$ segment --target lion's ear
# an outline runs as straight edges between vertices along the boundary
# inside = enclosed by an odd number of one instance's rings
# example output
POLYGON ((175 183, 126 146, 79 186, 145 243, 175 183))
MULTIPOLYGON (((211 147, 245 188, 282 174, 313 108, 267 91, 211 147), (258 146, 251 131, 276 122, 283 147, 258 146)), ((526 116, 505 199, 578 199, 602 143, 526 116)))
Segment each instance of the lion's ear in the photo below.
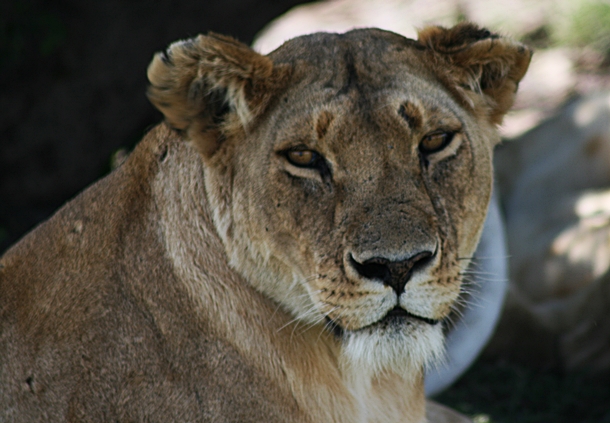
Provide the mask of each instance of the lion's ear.
POLYGON ((235 123, 245 129, 264 109, 270 98, 272 93, 286 74, 286 68, 276 68, 269 58, 257 53, 245 45, 231 38, 215 34, 209 34, 171 44, 165 52, 157 53, 148 68, 147 74, 150 84, 148 91, 148 98, 164 115, 170 126, 184 133, 189 140, 193 142, 205 157, 210 157, 216 150, 225 135, 227 115, 231 114, 236 115, 235 123))
POLYGON ((492 123, 500 124, 503 116, 512 106, 519 82, 523 78, 530 62, 532 51, 523 44, 500 36, 470 23, 461 23, 449 29, 435 26, 425 28, 419 32, 418 42, 425 46, 432 67, 443 83, 455 92, 468 104, 474 108, 482 101, 492 123))

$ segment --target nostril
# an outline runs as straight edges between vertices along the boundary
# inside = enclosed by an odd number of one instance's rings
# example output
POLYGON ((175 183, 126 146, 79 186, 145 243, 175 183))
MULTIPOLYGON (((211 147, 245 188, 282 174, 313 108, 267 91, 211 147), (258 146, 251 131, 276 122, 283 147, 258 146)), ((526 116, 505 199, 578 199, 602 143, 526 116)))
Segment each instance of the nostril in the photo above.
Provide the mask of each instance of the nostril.
POLYGON ((413 256, 407 260, 411 265, 410 271, 411 273, 427 266, 431 262, 435 255, 435 253, 428 251, 424 251, 413 256))
POLYGON ((376 258, 370 259, 362 263, 357 262, 350 254, 350 261, 355 270, 363 277, 367 279, 379 280, 387 284, 390 280, 392 275, 388 265, 391 261, 381 258, 376 258))

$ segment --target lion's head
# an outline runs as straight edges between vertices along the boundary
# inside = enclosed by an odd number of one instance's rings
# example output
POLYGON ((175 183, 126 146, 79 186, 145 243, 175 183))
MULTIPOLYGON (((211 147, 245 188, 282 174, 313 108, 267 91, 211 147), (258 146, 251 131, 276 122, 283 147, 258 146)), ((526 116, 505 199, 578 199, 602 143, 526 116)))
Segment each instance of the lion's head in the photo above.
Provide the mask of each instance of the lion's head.
POLYGON ((532 53, 521 45, 466 23, 450 29, 432 27, 422 30, 417 41, 376 29, 355 30, 344 34, 319 33, 291 40, 266 57, 227 37, 210 35, 176 43, 156 56, 149 68, 150 99, 163 112, 169 124, 197 146, 205 163, 205 191, 214 211, 214 221, 232 266, 257 288, 306 325, 325 325, 342 339, 345 363, 364 364, 375 372, 388 367, 401 372, 421 369, 423 362, 442 353, 442 325, 460 294, 462 275, 478 242, 492 189, 492 149, 499 139, 495 127, 512 103, 517 86, 526 71, 532 53))

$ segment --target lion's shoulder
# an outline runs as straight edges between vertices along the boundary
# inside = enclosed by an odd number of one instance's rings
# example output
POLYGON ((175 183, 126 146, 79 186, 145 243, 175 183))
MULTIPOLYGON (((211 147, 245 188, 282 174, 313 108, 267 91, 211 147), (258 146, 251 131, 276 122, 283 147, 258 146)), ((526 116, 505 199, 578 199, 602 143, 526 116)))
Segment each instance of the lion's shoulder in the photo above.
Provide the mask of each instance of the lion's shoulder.
MULTIPOLYGON (((187 183, 195 184, 202 167, 196 165, 187 178, 178 175, 187 171, 185 162, 198 160, 198 154, 163 123, 151 130, 121 166, 74 198, 4 254, 0 260, 0 363, 0 402, 11 405, 23 421, 35 421, 41 403, 54 403, 44 412, 60 422, 68 408, 92 421, 129 415, 138 420, 155 409, 155 419, 166 421, 193 419, 201 413, 201 405, 223 400, 218 407, 205 409, 209 419, 219 419, 231 414, 241 421, 280 421, 291 403, 272 383, 223 336, 209 320, 199 318, 196 304, 177 276, 160 225, 167 215, 171 193, 187 183), (241 383, 251 387, 245 396, 241 383), (277 405, 268 398, 283 398, 277 405), (203 382, 206 389, 194 389, 203 382)), ((208 263, 218 263, 219 253, 208 252, 208 263)), ((198 283, 211 283, 204 276, 198 283)))

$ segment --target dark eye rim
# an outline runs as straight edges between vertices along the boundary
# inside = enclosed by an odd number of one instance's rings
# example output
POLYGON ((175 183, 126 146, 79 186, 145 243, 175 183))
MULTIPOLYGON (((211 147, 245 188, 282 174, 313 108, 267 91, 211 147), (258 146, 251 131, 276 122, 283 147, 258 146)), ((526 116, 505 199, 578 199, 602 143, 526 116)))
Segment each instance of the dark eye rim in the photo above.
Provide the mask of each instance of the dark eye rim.
POLYGON ((418 146, 420 153, 426 156, 434 154, 443 150, 449 145, 450 145, 453 140, 455 136, 459 131, 451 130, 439 130, 427 134, 422 138, 418 146), (437 136, 440 135, 445 135, 446 137, 442 144, 438 147, 433 149, 426 149, 423 145, 423 141, 428 137, 437 136))

